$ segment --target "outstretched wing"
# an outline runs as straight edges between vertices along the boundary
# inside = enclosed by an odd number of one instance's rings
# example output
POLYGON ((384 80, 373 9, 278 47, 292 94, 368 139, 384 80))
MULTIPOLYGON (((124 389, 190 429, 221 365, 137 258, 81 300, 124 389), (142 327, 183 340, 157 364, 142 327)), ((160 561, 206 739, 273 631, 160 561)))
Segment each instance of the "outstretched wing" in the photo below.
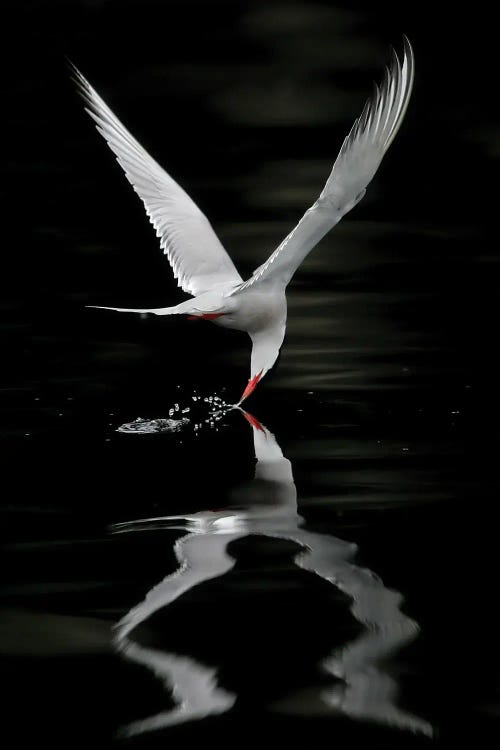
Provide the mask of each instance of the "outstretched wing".
POLYGON ((241 278, 206 217, 186 193, 160 166, 128 131, 80 72, 72 65, 75 78, 86 104, 86 110, 96 123, 97 129, 105 139, 134 189, 143 202, 148 216, 156 231, 161 247, 168 258, 179 286, 186 292, 194 296, 210 290, 220 283, 241 283, 241 278))
POLYGON ((317 243, 340 219, 360 201, 401 125, 410 97, 414 75, 414 56, 409 40, 404 36, 403 62, 399 60, 395 52, 380 89, 376 86, 372 97, 367 101, 361 116, 357 119, 345 140, 324 188, 317 201, 306 212, 298 224, 262 266, 256 269, 251 277, 232 294, 237 294, 255 284, 264 283, 288 284, 298 266, 317 243))

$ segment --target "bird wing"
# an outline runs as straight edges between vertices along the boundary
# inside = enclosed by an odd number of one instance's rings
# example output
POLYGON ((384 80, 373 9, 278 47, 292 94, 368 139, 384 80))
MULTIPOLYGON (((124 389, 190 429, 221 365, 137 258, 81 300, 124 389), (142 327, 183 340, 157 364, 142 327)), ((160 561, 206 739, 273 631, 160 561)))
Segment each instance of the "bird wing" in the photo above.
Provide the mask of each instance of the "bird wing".
POLYGON ((206 217, 183 189, 170 177, 129 132, 81 73, 72 65, 76 83, 86 103, 85 109, 95 122, 98 130, 114 153, 127 178, 143 202, 148 216, 156 231, 162 249, 167 256, 179 285, 186 292, 195 296, 223 283, 241 284, 242 280, 230 258, 220 242, 206 217))
POLYGON ((311 250, 340 219, 360 201, 396 134, 404 117, 411 93, 414 75, 414 56, 409 40, 404 36, 404 49, 402 63, 394 50, 391 64, 387 68, 381 88, 375 85, 374 94, 366 103, 362 114, 355 122, 344 142, 325 186, 317 201, 306 212, 298 224, 271 255, 266 262, 254 271, 252 276, 231 294, 237 294, 258 283, 288 284, 296 269, 311 250))

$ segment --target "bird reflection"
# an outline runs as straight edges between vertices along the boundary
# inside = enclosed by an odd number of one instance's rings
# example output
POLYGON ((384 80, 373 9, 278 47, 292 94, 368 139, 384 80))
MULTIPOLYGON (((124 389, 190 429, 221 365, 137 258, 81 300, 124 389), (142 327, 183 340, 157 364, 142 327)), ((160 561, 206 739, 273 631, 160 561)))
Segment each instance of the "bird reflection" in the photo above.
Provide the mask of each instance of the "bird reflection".
MULTIPOLYGON (((204 511, 190 515, 152 518, 114 525, 114 532, 119 533, 156 528, 183 528, 187 533, 174 544, 178 568, 150 590, 141 603, 131 609, 116 626, 115 645, 126 659, 149 668, 171 693, 176 704, 174 708, 128 725, 122 730, 126 737, 229 711, 238 696, 221 688, 217 681, 217 669, 192 658, 140 645, 131 636, 133 630, 154 614, 200 583, 222 576, 234 568, 235 560, 227 553, 228 546, 237 539, 256 534, 294 542, 302 548, 295 558, 296 564, 344 592, 351 601, 351 613, 363 627, 361 635, 324 659, 320 666, 334 679, 332 688, 320 691, 315 701, 300 700, 300 712, 341 714, 356 720, 371 721, 429 735, 433 732, 428 722, 397 707, 398 687, 395 679, 384 671, 381 662, 416 637, 419 626, 400 610, 402 595, 386 587, 374 573, 351 562, 358 547, 334 536, 305 529, 297 508, 297 493, 290 462, 283 454, 275 436, 253 416, 239 409, 252 428, 256 463, 253 491, 239 498, 239 508, 216 511, 204 511)), ((269 708, 283 712, 296 712, 298 697, 292 695, 269 708)))

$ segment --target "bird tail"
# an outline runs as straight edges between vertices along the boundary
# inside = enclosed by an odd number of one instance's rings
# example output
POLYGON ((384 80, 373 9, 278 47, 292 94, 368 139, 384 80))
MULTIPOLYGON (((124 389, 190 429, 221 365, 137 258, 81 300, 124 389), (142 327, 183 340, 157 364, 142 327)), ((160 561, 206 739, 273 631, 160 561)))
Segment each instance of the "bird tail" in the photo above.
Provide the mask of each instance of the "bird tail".
POLYGON ((197 298, 187 300, 175 306, 160 308, 129 308, 113 307, 89 305, 85 307, 132 313, 147 313, 161 316, 168 315, 192 315, 201 316, 208 313, 218 314, 223 311, 220 309, 221 303, 220 295, 215 300, 214 295, 206 294, 197 298))
POLYGON ((185 311, 177 309, 182 305, 172 307, 158 308, 143 308, 145 309, 113 307, 90 305, 86 305, 87 308, 108 310, 122 312, 143 314, 144 313, 159 315, 166 315, 183 314, 185 311))

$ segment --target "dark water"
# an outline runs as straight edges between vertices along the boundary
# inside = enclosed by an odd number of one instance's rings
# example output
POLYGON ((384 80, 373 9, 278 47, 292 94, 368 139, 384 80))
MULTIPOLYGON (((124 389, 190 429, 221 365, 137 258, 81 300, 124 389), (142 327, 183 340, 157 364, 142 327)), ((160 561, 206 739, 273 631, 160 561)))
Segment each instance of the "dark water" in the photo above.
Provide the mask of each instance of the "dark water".
POLYGON ((374 13, 369 4, 182 2, 18 3, 10 8, 12 38, 23 44, 6 85, 12 134, 6 149, 9 244, 3 257, 2 389, 4 576, 0 630, 5 713, 1 731, 22 741, 163 746, 167 743, 280 743, 291 746, 364 743, 377 748, 453 746, 464 739, 481 748, 497 747, 500 703, 497 598, 497 314, 496 169, 499 148, 491 110, 494 53, 486 11, 453 12, 453 34, 445 8, 384 6, 374 13), (289 289, 289 326, 280 361, 248 403, 253 425, 238 410, 213 419, 214 397, 233 402, 248 377, 247 337, 204 324, 85 311, 84 304, 153 306, 181 299, 133 193, 84 115, 66 79, 62 54, 72 57, 128 125, 204 208, 240 269, 249 273, 278 244, 319 192, 346 131, 401 30, 412 38, 417 62, 416 91, 404 125, 365 199, 306 261, 289 289), (138 419, 186 419, 177 429, 125 435, 116 428, 138 419))

